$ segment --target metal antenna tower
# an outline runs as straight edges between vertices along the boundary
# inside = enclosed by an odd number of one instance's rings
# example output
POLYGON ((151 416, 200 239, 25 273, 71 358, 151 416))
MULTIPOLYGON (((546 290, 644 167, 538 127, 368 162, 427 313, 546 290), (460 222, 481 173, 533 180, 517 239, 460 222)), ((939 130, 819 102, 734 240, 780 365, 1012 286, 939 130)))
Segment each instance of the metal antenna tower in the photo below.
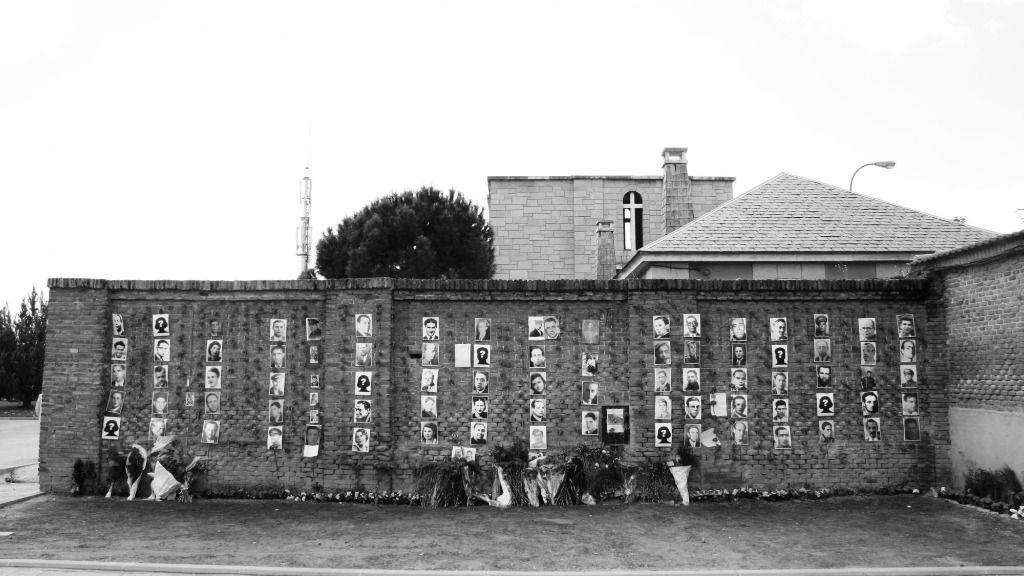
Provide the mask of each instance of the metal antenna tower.
POLYGON ((309 166, 307 165, 305 171, 305 175, 300 182, 300 196, 299 194, 301 208, 300 223, 296 230, 296 252, 300 259, 300 275, 304 276, 309 268, 309 259, 311 248, 311 233, 310 222, 311 200, 312 181, 309 175, 309 166))

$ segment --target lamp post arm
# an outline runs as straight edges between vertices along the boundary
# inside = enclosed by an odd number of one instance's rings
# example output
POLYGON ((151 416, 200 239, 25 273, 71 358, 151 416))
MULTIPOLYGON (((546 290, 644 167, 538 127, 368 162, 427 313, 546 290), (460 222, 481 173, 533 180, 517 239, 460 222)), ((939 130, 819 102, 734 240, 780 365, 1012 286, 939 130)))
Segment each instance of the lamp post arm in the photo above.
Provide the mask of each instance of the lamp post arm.
POLYGON ((853 185, 854 179, 857 174, 862 168, 876 164, 873 162, 870 163, 867 163, 861 166, 856 169, 851 177, 849 187, 849 191, 853 192, 853 185))

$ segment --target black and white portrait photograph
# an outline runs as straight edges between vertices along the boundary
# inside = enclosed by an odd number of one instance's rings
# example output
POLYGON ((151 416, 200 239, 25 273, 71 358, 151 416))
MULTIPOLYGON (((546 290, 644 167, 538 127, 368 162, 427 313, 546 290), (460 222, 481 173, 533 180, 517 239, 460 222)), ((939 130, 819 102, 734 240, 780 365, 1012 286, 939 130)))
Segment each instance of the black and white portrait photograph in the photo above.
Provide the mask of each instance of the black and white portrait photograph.
POLYGON ((528 340, 544 340, 545 338, 543 328, 544 316, 528 316, 528 340))
POLYGON ((702 444, 701 440, 702 428, 700 424, 689 423, 684 426, 683 431, 684 432, 683 443, 684 447, 689 448, 699 448, 702 444))
POLYGON ((814 338, 818 339, 823 338, 830 338, 830 331, 828 314, 818 314, 814 314, 814 338))
POLYGON ((789 426, 783 425, 778 426, 773 426, 774 449, 783 450, 792 449, 791 431, 789 426))
POLYGON ((287 338, 287 320, 285 319, 275 318, 270 320, 270 324, 269 341, 274 342, 285 342, 287 338))
POLYGON ((166 416, 168 412, 168 392, 160 391, 152 393, 152 415, 166 416))
POLYGON ((112 361, 119 361, 123 362, 127 360, 127 348, 128 342, 127 338, 120 337, 116 337, 112 339, 111 358, 112 361))
MULTIPOLYGON (((352 364, 356 367, 367 367, 373 365, 373 344, 368 342, 357 342, 355 345, 355 358, 352 364)), ((437 345, 433 344, 433 365, 437 366, 437 345)), ((426 345, 424 345, 424 360, 428 359, 426 345)))
POLYGON ((170 341, 167 339, 158 339, 154 341, 154 361, 162 363, 170 362, 171 353, 170 350, 170 341))
POLYGON ((835 414, 834 407, 834 393, 816 393, 816 415, 819 417, 831 417, 835 414))
POLYGON ((654 392, 670 392, 672 388, 671 381, 671 368, 656 368, 654 371, 654 392))
POLYGON ((816 366, 815 369, 816 384, 818 388, 827 388, 832 387, 832 370, 831 366, 816 366))
POLYGON ((701 369, 697 368, 683 368, 683 392, 699 392, 701 385, 701 369))
POLYGON ((217 366, 205 366, 204 384, 204 388, 209 389, 220 389, 222 386, 221 367, 217 366))
POLYGON ((318 425, 306 425, 304 437, 304 446, 319 446, 321 439, 321 427, 318 425))
POLYGON ((813 362, 818 363, 830 363, 832 358, 831 353, 831 343, 830 339, 814 339, 813 344, 813 362))
POLYGON ((313 424, 320 424, 320 409, 310 409, 308 413, 308 423, 313 424))
POLYGON ((421 397, 421 418, 428 419, 437 419, 437 405, 436 407, 437 397, 433 395, 425 395, 421 397))
POLYGON ((422 422, 421 425, 420 435, 422 444, 427 445, 436 445, 438 442, 438 424, 435 422, 422 422))
POLYGON ((873 416, 878 414, 880 409, 880 404, 879 395, 877 391, 872 390, 860 393, 861 400, 862 414, 865 416, 873 416))
POLYGON ((477 420, 482 419, 486 419, 488 414, 489 401, 486 396, 473 396, 471 402, 471 419, 477 420))
POLYGON ((700 364, 700 340, 685 340, 683 344, 683 364, 700 364))
POLYGON ((167 422, 166 418, 151 418, 149 426, 149 441, 155 441, 160 437, 166 435, 166 426, 167 422))
POLYGON ((585 319, 581 321, 582 344, 598 344, 600 341, 600 320, 596 319, 585 319))
POLYGON ((439 345, 435 342, 424 342, 422 345, 421 365, 428 367, 435 367, 439 365, 439 345))
POLYGON ((788 345, 772 344, 771 346, 772 360, 772 368, 783 368, 788 367, 788 345))
POLYGON ((874 318, 858 318, 858 326, 859 340, 862 342, 872 342, 876 340, 876 324, 874 318))
POLYGON ((874 366, 865 366, 861 365, 859 370, 860 376, 860 384, 862 389, 873 389, 879 383, 874 371, 874 366))
POLYGON ((587 377, 593 377, 597 375, 599 371, 599 354, 588 352, 581 353, 581 375, 587 377))
POLYGON ((450 456, 452 461, 462 460, 465 458, 464 455, 463 447, 459 446, 452 446, 451 454, 450 456))
POLYGON ((491 342, 491 318, 475 318, 474 323, 474 340, 481 342, 491 342))
POLYGON ((747 327, 746 318, 731 318, 729 334, 731 342, 747 342, 747 327))
POLYGON ((699 338, 701 335, 701 319, 700 314, 685 314, 683 320, 683 332, 682 336, 685 338, 699 338))
POLYGON ((748 388, 748 376, 746 368, 732 368, 730 371, 730 391, 746 391, 748 388))
POLYGON ((470 424, 470 444, 475 445, 484 445, 487 441, 487 422, 479 421, 475 421, 470 424))
MULTIPOLYGON (((354 409, 353 413, 354 417, 354 422, 359 423, 368 423, 372 421, 372 404, 370 400, 364 400, 356 400, 354 403, 354 409)), ((433 412, 435 419, 436 417, 436 408, 433 412)), ((421 414, 423 405, 421 400, 421 414)))
POLYGON ((772 373, 772 381, 771 393, 774 395, 788 395, 789 391, 789 381, 787 372, 776 371, 772 373))
POLYGON ((153 328, 153 337, 166 337, 170 335, 169 328, 169 314, 155 314, 152 316, 153 328))
POLYGON ((463 455, 463 459, 468 462, 476 462, 477 454, 477 449, 472 447, 464 446, 462 447, 463 455))
POLYGON ((654 356, 654 366, 670 366, 672 358, 671 355, 671 347, 669 342, 660 342, 655 344, 653 348, 654 356))
POLYGON ((120 437, 121 423, 121 418, 116 416, 104 416, 103 419, 101 439, 106 440, 115 440, 120 437))
POLYGON ((285 395, 286 373, 271 373, 269 376, 269 384, 268 395, 272 397, 282 397, 285 395))
POLYGON ((354 380, 355 385, 354 388, 354 394, 360 396, 368 396, 372 394, 372 388, 373 372, 356 372, 354 380))
POLYGON ((286 358, 286 349, 284 345, 278 345, 276 344, 271 346, 269 351, 270 363, 270 368, 276 370, 282 370, 285 368, 286 358))
POLYGON ((672 412, 672 402, 669 396, 660 395, 655 397, 655 411, 654 416, 655 420, 671 420, 672 412))
POLYGON ((369 451, 370 441, 370 428, 354 428, 352 438, 352 451, 354 452, 365 453, 369 451))
POLYGON ((531 450, 547 450, 547 437, 546 426, 540 425, 531 425, 529 428, 529 446, 531 450))
POLYGON ((739 343, 741 344, 733 344, 731 347, 731 357, 730 361, 732 366, 745 367, 747 363, 746 344, 739 343))
POLYGON ((819 420, 818 424, 819 432, 819 441, 822 443, 831 443, 835 442, 835 435, 834 420, 819 420))
POLYGON ((125 328, 123 318, 121 314, 117 313, 112 313, 112 332, 113 336, 123 336, 125 333, 125 328))
POLYGON ((905 416, 915 416, 919 415, 918 396, 917 392, 905 392, 901 394, 901 400, 902 414, 905 416))
POLYGON ((529 422, 544 422, 547 418, 547 399, 543 398, 534 398, 529 400, 529 422))
POLYGON ((306 341, 318 341, 322 339, 322 330, 320 320, 317 318, 305 318, 305 325, 306 341))
POLYGON ((354 316, 354 324, 355 334, 357 338, 371 338, 373 335, 373 318, 372 314, 364 313, 359 313, 354 316))
POLYGON ((320 375, 316 374, 311 374, 309 384, 310 388, 316 389, 320 388, 320 375))
POLYGON ((489 376, 487 372, 479 371, 474 371, 473 377, 472 392, 478 394, 487 394, 489 390, 489 376))
POLYGON ((208 391, 204 393, 205 399, 205 414, 219 414, 221 411, 221 391, 208 391))
POLYGON ((919 380, 917 369, 915 365, 902 365, 899 367, 900 373, 900 386, 904 388, 918 388, 919 380))
POLYGON ((281 450, 283 446, 283 426, 269 426, 267 434, 267 441, 266 448, 272 450, 281 450))
POLYGON ((222 362, 222 351, 223 341, 218 339, 214 340, 207 340, 206 349, 206 362, 222 362))
POLYGON ((439 317, 422 317, 422 340, 427 341, 435 341, 439 340, 439 317))
POLYGON ((684 396, 684 419, 689 420, 701 420, 702 416, 701 406, 702 407, 701 397, 695 395, 693 396, 684 396))
POLYGON ((861 365, 875 365, 877 362, 877 348, 875 342, 860 342, 861 354, 861 365))
POLYGON ((473 367, 486 367, 491 365, 491 346, 484 344, 475 344, 473 347, 473 367))
POLYGON ((219 420, 204 420, 201 436, 201 443, 208 444, 217 444, 219 441, 219 437, 221 424, 219 420))
POLYGON ((747 418, 748 414, 748 406, 747 401, 748 399, 746 394, 731 394, 728 396, 729 402, 729 418, 747 418))
POLYGON ((899 363, 915 363, 917 360, 917 350, 916 340, 910 339, 902 339, 899 343, 899 363))
POLYGON ((530 392, 531 395, 542 395, 547 393, 547 381, 546 372, 529 372, 530 392))
POLYGON ((420 390, 421 392, 433 394, 437 392, 438 369, 434 368, 423 368, 421 373, 420 390))
POLYGON ((589 436, 595 436, 599 434, 599 413, 595 411, 583 411, 581 417, 581 434, 589 436))
POLYGON ((211 338, 222 338, 222 325, 220 320, 215 318, 208 321, 208 336, 211 338))
POLYGON ((655 438, 655 447, 666 448, 671 448, 672 444, 672 427, 671 423, 655 423, 655 430, 654 434, 655 438))
POLYGON ((739 445, 746 445, 749 441, 749 429, 747 420, 734 420, 730 429, 733 443, 739 445))
POLYGON ((561 333, 560 323, 557 317, 553 316, 545 316, 543 327, 545 340, 559 340, 561 333))
POLYGON ((863 418, 863 425, 864 439, 869 442, 878 442, 881 440, 880 429, 880 418, 874 417, 863 418))
POLYGON ((671 320, 670 316, 666 315, 655 315, 652 320, 653 326, 653 334, 654 339, 669 339, 670 336, 671 320))
POLYGON ((321 361, 321 352, 319 344, 311 344, 307 346, 307 364, 319 364, 321 361))
POLYGON ((283 400, 278 399, 268 401, 268 423, 271 425, 281 425, 283 422, 283 400))
POLYGON ((772 405, 772 420, 776 423, 783 423, 788 422, 789 416, 789 403, 788 399, 778 398, 773 400, 772 405))
POLYGON ((106 412, 114 414, 121 414, 122 410, 124 406, 125 394, 124 390, 113 390, 109 392, 106 412))
POLYGON ((313 391, 309 393, 309 407, 315 407, 319 406, 319 401, 320 395, 319 391, 313 391))
POLYGON ((595 405, 599 404, 599 383, 594 381, 584 381, 582 384, 582 404, 587 405, 595 405))
POLYGON ((185 408, 195 407, 195 393, 190 391, 185 393, 185 408))
POLYGON ((904 441, 921 441, 921 436, 920 419, 915 417, 903 418, 904 436, 904 441))
POLYGON ((770 340, 774 342, 784 341, 788 340, 788 326, 786 318, 782 317, 771 317, 769 321, 770 340))
POLYGON ((914 317, 913 315, 897 315, 896 320, 897 324, 898 338, 916 338, 916 327, 914 317))
POLYGON ((530 345, 528 348, 528 364, 529 368, 545 368, 546 364, 545 347, 542 345, 530 345))
MULTIPOLYGON (((126 382, 126 364, 112 364, 111 369, 110 386, 119 388, 124 387, 126 382)), ((167 388, 167 379, 166 377, 167 367, 163 365, 154 366, 154 388, 167 388), (158 385, 161 381, 156 377, 161 374, 163 377, 162 385, 158 385), (157 372, 158 368, 161 372, 157 372)))

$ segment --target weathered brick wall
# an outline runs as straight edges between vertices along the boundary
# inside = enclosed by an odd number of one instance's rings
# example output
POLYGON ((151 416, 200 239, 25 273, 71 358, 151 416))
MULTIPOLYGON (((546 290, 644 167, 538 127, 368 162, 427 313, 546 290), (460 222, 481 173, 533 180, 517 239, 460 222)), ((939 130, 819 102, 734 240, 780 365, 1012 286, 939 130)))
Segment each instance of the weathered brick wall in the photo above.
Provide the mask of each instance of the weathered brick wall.
POLYGON ((113 447, 125 453, 134 441, 146 443, 153 385, 151 314, 170 313, 172 350, 168 430, 186 439, 191 453, 210 457, 213 486, 309 488, 316 481, 328 488, 411 488, 414 467, 449 455, 452 445, 469 445, 472 368, 454 367, 455 344, 473 344, 474 318, 492 319, 488 445, 479 451, 481 464, 490 465, 489 449, 528 437, 528 346, 545 344, 549 385, 547 428, 550 451, 600 440, 581 435, 581 381, 593 379, 601 385, 601 405, 629 404, 632 434, 624 454, 629 460, 664 459, 675 451, 654 447, 653 315, 672 316, 674 449, 682 445, 683 433, 683 316, 701 314, 701 396, 728 390, 730 361, 728 335, 731 317, 748 318, 750 441, 745 447, 732 444, 728 418, 711 416, 706 403, 701 426, 718 429, 720 447, 696 449, 701 462, 694 482, 708 486, 862 486, 935 481, 948 471, 948 426, 942 316, 929 303, 924 281, 706 281, 546 282, 373 280, 211 283, 52 280, 44 398, 41 484, 45 490, 66 490, 74 457, 102 462, 101 452, 113 447), (768 320, 781 315, 789 319, 792 450, 774 450, 772 438, 768 320), (896 314, 914 314, 918 328, 922 441, 903 441, 895 322, 896 314), (207 325, 214 317, 223 323, 224 345, 221 433, 218 445, 200 444, 203 404, 185 408, 185 391, 202 392, 207 325), (110 313, 123 314, 130 343, 128 395, 120 440, 99 441, 109 375, 110 313), (813 314, 828 313, 832 326, 836 443, 819 443, 812 355, 813 314), (877 318, 882 429, 881 442, 864 442, 860 401, 858 317, 877 318), (269 319, 288 318, 284 450, 266 450, 269 355, 269 319), (438 445, 424 446, 419 441, 422 320, 439 317, 438 445), (352 452, 355 342, 374 343, 372 448, 365 454, 352 452), (302 432, 308 417, 309 374, 321 374, 320 404, 323 439, 318 458, 301 458, 302 432), (307 316, 323 321, 323 363, 308 365, 302 323, 307 316), (557 341, 528 341, 527 317, 558 316, 563 333, 557 341), (374 315, 373 339, 355 338, 354 316, 365 312, 374 315), (600 344, 583 344, 580 324, 585 319, 601 320, 600 344), (581 353, 599 353, 601 370, 595 379, 580 375, 581 353), (59 408, 78 405, 74 415, 59 408))

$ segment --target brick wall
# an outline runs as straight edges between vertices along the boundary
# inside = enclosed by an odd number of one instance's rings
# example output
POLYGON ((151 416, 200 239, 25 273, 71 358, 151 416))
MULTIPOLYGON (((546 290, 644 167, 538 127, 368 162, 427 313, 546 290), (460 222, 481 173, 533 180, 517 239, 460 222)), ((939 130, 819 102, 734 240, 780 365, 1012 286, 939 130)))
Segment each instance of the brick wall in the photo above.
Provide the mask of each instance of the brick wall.
POLYGON ((728 390, 730 362, 728 332, 731 317, 748 318, 750 443, 736 446, 726 432, 731 420, 704 412, 701 426, 718 430, 721 446, 696 450, 702 461, 693 481, 703 486, 861 486, 938 481, 947 473, 949 440, 942 317, 929 304, 926 281, 697 281, 554 282, 361 280, 314 282, 149 282, 52 279, 41 449, 41 487, 54 492, 68 488, 73 458, 90 458, 105 466, 100 451, 146 442, 153 385, 151 314, 168 313, 171 319, 170 406, 167 428, 187 441, 189 452, 210 457, 213 486, 307 488, 316 481, 328 488, 411 488, 414 467, 449 455, 452 445, 468 445, 474 369, 454 366, 455 344, 472 344, 475 318, 490 318, 492 328, 487 445, 479 451, 481 464, 490 465, 489 447, 527 438, 529 427, 528 347, 543 343, 547 355, 548 447, 555 451, 598 439, 581 436, 581 381, 599 382, 603 405, 629 405, 632 435, 624 454, 631 461, 666 458, 675 451, 654 447, 653 314, 671 315, 674 449, 683 439, 682 328, 684 314, 701 314, 701 396, 728 390), (917 320, 921 358, 922 441, 904 442, 897 379, 895 315, 912 313, 917 320), (789 319, 792 451, 772 448, 768 318, 781 316, 789 319), (221 320, 224 336, 221 435, 217 445, 199 443, 204 408, 183 406, 186 391, 201 392, 209 320, 221 320), (856 326, 858 317, 877 318, 882 429, 881 442, 863 441, 856 326), (822 444, 818 439, 812 350, 813 314, 828 313, 832 326, 836 443, 822 444), (127 399, 121 436, 117 441, 99 439, 109 380, 110 313, 124 317, 129 343, 127 399), (266 450, 270 318, 288 319, 284 450, 266 450), (423 317, 439 317, 440 355, 437 401, 440 443, 424 447, 418 438, 423 317), (352 452, 355 342, 374 343, 372 448, 366 454, 352 452), (323 437, 318 458, 302 458, 302 431, 308 419, 309 375, 321 374, 320 406, 323 437), (308 365, 302 323, 307 316, 323 321, 323 363, 308 365), (528 341, 528 317, 557 316, 563 332, 557 341, 528 341), (594 379, 580 376, 582 353, 599 353, 601 369, 594 379), (584 344, 581 332, 583 319, 601 320, 600 344, 584 344), (374 314, 373 338, 355 338, 354 315, 374 314))

